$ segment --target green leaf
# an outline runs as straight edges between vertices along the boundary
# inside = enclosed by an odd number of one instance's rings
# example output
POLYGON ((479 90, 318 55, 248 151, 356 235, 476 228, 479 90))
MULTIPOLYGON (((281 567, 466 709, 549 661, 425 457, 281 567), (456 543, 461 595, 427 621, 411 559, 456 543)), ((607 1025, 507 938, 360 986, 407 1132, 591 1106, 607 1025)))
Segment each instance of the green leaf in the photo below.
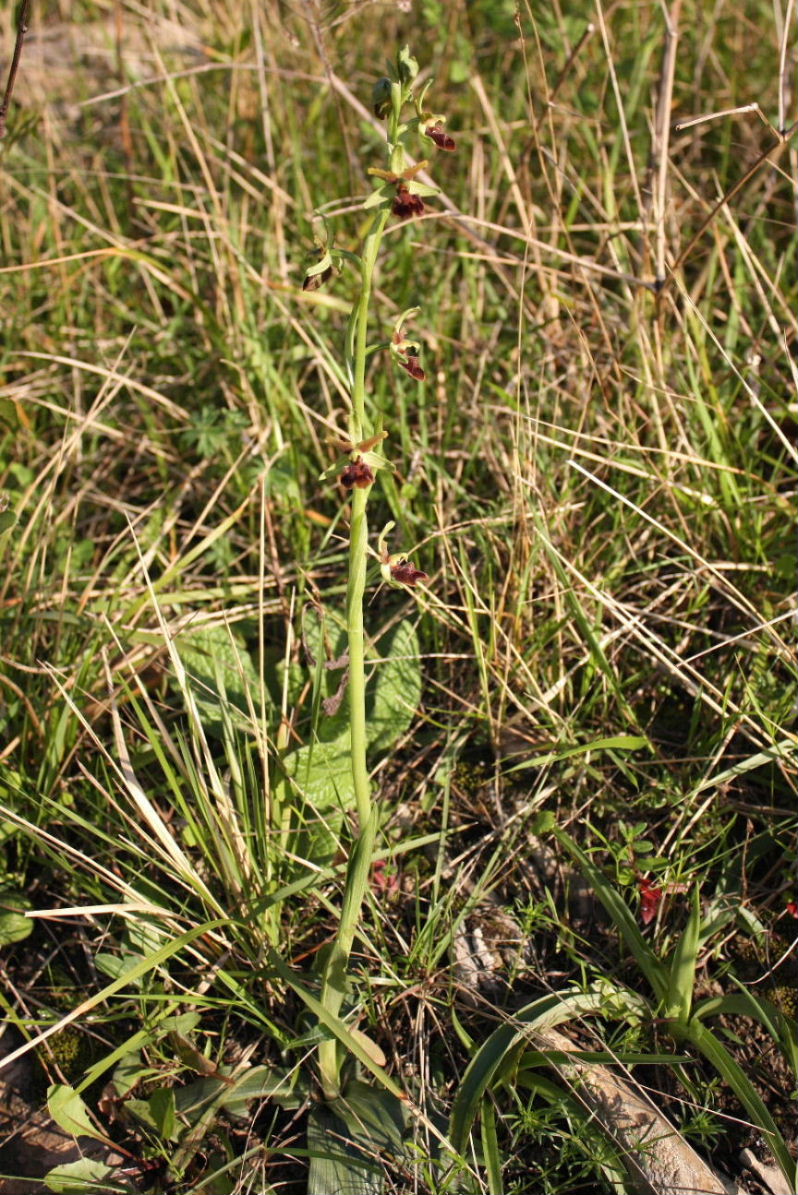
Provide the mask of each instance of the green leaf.
POLYGON ((283 1107, 296 1107, 304 1097, 304 1084, 298 1083, 299 1071, 295 1068, 285 1071, 266 1066, 256 1066, 247 1070, 229 1086, 220 1104, 229 1116, 243 1118, 248 1115, 248 1105, 252 1100, 272 1099, 283 1107))
POLYGON ((293 804, 295 833, 290 845, 291 852, 299 858, 320 865, 331 860, 336 853, 344 812, 354 804, 354 790, 348 729, 341 737, 329 743, 320 742, 301 748, 285 757, 281 764, 291 783, 292 794, 288 803, 293 804))
POLYGON ((30 902, 27 897, 11 892, 3 892, 0 897, 0 947, 24 940, 29 936, 33 929, 34 921, 24 915, 23 910, 30 907, 30 902))
MULTIPOLYGON (((409 620, 404 620, 378 639, 368 656, 366 697, 367 743, 370 752, 381 753, 389 751, 410 726, 420 703, 422 688, 419 641, 415 628, 409 620)), ((339 660, 344 658, 347 650, 347 636, 344 626, 331 626, 329 619, 320 620, 308 611, 303 623, 303 636, 306 647, 314 658, 322 698, 330 698, 336 693, 343 675, 343 668, 324 668, 328 659, 339 660)), ((344 745, 348 756, 348 740, 349 712, 348 697, 345 693, 339 709, 334 715, 319 714, 316 733, 323 743, 344 745)))
POLYGON ((159 1024, 159 1037, 171 1033, 177 1033, 188 1036, 195 1030, 200 1023, 200 1015, 193 1011, 189 1011, 166 1017, 159 1024))
POLYGON ((111 1186, 110 1181, 115 1169, 97 1160, 83 1158, 76 1161, 57 1166, 46 1175, 44 1181, 49 1190, 64 1195, 107 1195, 111 1191, 124 1188, 111 1186))
POLYGON ((502 1195, 504 1191, 501 1168, 501 1151, 499 1146, 496 1128, 494 1106, 489 1097, 484 1097, 481 1103, 480 1120, 482 1149, 487 1175, 489 1195, 502 1195))
POLYGON ((12 512, 8 510, 0 512, 0 537, 1 537, 13 528, 17 521, 16 515, 12 512))
POLYGON ((153 1124, 161 1139, 174 1142, 177 1138, 177 1125, 174 1090, 169 1088, 158 1088, 150 1096, 148 1102, 153 1124))
POLYGON ((139 1052, 132 1052, 125 1055, 113 1070, 112 1081, 114 1090, 119 1098, 123 1098, 131 1093, 141 1079, 151 1074, 151 1070, 142 1063, 141 1056, 139 1052))
POLYGON ((200 1078, 182 1087, 174 1089, 176 1111, 180 1116, 193 1122, 212 1105, 219 1104, 225 1089, 225 1083, 221 1077, 215 1075, 200 1078))
POLYGON ((353 797, 351 756, 349 750, 349 729, 331 742, 311 743, 292 752, 283 759, 283 768, 311 807, 318 813, 349 808, 353 797))
POLYGON ((358 1038, 352 1035, 347 1025, 327 1010, 320 1000, 301 983, 293 971, 288 967, 274 950, 269 949, 268 954, 270 963, 278 976, 291 988, 318 1020, 320 1024, 341 1042, 347 1051, 354 1055, 366 1070, 371 1072, 383 1088, 400 1100, 405 1099, 402 1090, 383 1068, 375 1062, 371 1055, 362 1045, 358 1038))
POLYGON ((55 1084, 49 1087, 47 1098, 48 1110, 55 1123, 67 1133, 77 1137, 87 1136, 106 1142, 108 1137, 98 1131, 90 1119, 88 1109, 81 1097, 71 1086, 55 1084))
POLYGON ((176 1115, 176 1098, 174 1088, 158 1088, 146 1099, 131 1098, 126 1101, 126 1109, 143 1124, 152 1129, 163 1139, 174 1142, 179 1138, 179 1128, 176 1115))
MULTIPOLYGON (((122 954, 112 954, 100 951, 95 957, 95 966, 100 973, 112 979, 121 978, 134 963, 141 960, 141 955, 133 955, 127 951, 122 954)), ((139 982, 136 986, 141 986, 139 982)))
POLYGON ((308 1149, 310 1157, 308 1195, 381 1195, 384 1189, 386 1164, 379 1155, 394 1155, 400 1151, 405 1124, 402 1103, 389 1093, 355 1080, 347 1088, 342 1097, 328 1104, 316 1104, 311 1110, 308 1122, 308 1149))
POLYGON ((616 735, 595 740, 566 749, 546 752, 530 757, 506 770, 505 774, 509 775, 515 772, 532 768, 537 768, 591 752, 608 750, 638 750, 651 747, 649 741, 645 737, 634 735, 616 735))
POLYGON ((690 914, 685 928, 673 954, 669 977, 667 996, 665 1002, 665 1015, 685 1024, 689 1019, 695 982, 695 975, 700 937, 701 915, 699 892, 697 887, 693 890, 690 914))
POLYGON ((787 1180, 795 1191, 796 1165, 783 1138, 770 1113, 748 1077, 736 1061, 715 1036, 702 1024, 694 1018, 687 1027, 684 1035, 711 1063, 731 1088, 765 1139, 787 1180))
POLYGON ((773 1002, 742 987, 737 980, 732 977, 735 983, 741 988, 739 992, 707 999, 693 1009, 693 1018, 702 1021, 715 1016, 724 1015, 748 1017, 757 1021, 764 1026, 783 1052, 794 1074, 798 1077, 798 1028, 793 1020, 787 1017, 773 1002))
POLYGON ((416 629, 409 620, 404 620, 386 637, 378 641, 383 660, 377 664, 371 692, 367 689, 367 733, 369 750, 384 752, 389 751, 411 725, 421 700, 422 682, 419 658, 420 650, 416 629))
POLYGON ((177 641, 178 652, 188 675, 193 682, 192 689, 204 728, 218 733, 223 727, 223 709, 233 713, 236 724, 245 728, 250 725, 248 695, 257 709, 259 705, 260 683, 253 661, 242 639, 225 626, 190 628, 182 632, 177 641))

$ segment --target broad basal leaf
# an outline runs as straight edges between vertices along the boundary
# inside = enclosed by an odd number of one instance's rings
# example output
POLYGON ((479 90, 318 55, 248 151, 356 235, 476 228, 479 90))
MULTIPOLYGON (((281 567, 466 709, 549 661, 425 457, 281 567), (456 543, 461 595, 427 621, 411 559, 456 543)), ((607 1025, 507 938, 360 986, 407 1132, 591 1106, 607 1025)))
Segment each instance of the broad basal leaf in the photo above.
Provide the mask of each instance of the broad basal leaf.
POLYGON ((71 1086, 56 1084, 49 1087, 47 1097, 48 1109, 51 1117, 64 1131, 74 1136, 89 1136, 103 1141, 107 1139, 104 1134, 100 1133, 90 1119, 87 1107, 78 1093, 71 1086))
POLYGON ((46 1187, 59 1195, 97 1195, 101 1192, 109 1192, 123 1188, 112 1185, 110 1181, 115 1169, 99 1161, 83 1158, 76 1161, 60 1165, 49 1171, 44 1180, 46 1187))
POLYGON ((240 636, 234 635, 225 625, 205 628, 190 628, 182 632, 177 641, 178 652, 188 675, 200 717, 206 730, 218 731, 222 725, 221 711, 224 705, 238 723, 249 725, 247 693, 255 708, 259 708, 260 682, 252 659, 240 636))
POLYGON ((386 1170, 393 1172, 392 1157, 400 1151, 404 1126, 404 1110, 401 1102, 388 1092, 357 1081, 349 1085, 343 1097, 329 1104, 317 1104, 311 1108, 308 1123, 308 1149, 310 1156, 308 1195, 380 1195, 384 1191, 386 1170))

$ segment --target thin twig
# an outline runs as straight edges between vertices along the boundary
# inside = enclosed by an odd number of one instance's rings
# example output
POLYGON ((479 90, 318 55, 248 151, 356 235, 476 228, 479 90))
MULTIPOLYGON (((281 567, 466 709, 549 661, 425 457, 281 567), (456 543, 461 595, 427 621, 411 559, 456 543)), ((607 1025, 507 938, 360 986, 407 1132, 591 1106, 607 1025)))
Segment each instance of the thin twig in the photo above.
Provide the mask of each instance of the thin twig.
POLYGON ((698 125, 728 116, 753 112, 761 113, 758 102, 753 102, 748 104, 716 112, 709 113, 675 123, 673 127, 673 132, 680 132, 698 125))
POLYGON ((5 90, 0 108, 0 139, 4 138, 7 132, 6 123, 8 110, 15 84, 23 46, 24 38, 28 30, 31 0, 22 0, 19 11, 16 38, 5 90))
POLYGON ((761 154, 743 176, 734 183, 714 205, 684 249, 680 252, 669 273, 659 288, 660 296, 672 282, 678 270, 689 256, 719 211, 737 195, 754 176, 764 164, 792 138, 798 130, 798 122, 796 122, 778 136, 777 141, 761 154))
POLYGON ((786 122, 786 107, 787 75, 786 62, 790 28, 793 14, 794 0, 788 1, 781 41, 779 64, 778 129, 780 135, 784 135, 786 122))
POLYGON ((671 110, 678 38, 678 23, 682 0, 676 0, 670 12, 663 6, 666 28, 666 37, 660 88, 657 105, 652 151, 651 171, 654 182, 654 213, 656 225, 656 282, 661 285, 665 277, 665 254, 666 246, 665 225, 670 124, 669 119, 671 110))

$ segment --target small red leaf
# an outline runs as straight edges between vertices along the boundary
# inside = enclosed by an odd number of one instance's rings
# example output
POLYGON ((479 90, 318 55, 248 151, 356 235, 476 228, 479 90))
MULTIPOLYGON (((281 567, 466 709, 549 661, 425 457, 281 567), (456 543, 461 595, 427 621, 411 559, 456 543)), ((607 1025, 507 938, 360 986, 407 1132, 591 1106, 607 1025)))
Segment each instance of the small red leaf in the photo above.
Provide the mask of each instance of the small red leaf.
POLYGON ((664 895, 664 890, 656 885, 650 880, 641 876, 638 881, 638 886, 641 899, 641 907, 640 911, 642 924, 647 926, 655 919, 664 895))
POLYGON ((386 871, 386 865, 384 860, 376 860, 373 865, 372 872, 372 884, 373 888, 386 894, 392 894, 399 891, 399 885, 397 877, 395 873, 386 871))

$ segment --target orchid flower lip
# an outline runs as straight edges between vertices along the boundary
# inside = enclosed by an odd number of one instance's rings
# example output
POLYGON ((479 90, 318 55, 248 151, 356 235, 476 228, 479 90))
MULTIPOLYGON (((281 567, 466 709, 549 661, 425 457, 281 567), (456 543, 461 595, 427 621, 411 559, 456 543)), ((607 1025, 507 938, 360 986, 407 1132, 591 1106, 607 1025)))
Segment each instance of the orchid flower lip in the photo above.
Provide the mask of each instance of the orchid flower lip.
POLYGON ((366 489, 374 483, 375 477, 373 469, 364 461, 359 456, 345 468, 339 478, 340 483, 345 489, 361 488, 366 489))

